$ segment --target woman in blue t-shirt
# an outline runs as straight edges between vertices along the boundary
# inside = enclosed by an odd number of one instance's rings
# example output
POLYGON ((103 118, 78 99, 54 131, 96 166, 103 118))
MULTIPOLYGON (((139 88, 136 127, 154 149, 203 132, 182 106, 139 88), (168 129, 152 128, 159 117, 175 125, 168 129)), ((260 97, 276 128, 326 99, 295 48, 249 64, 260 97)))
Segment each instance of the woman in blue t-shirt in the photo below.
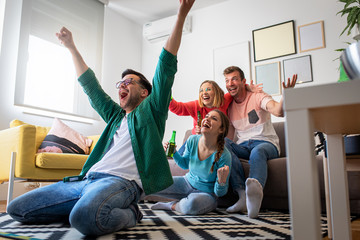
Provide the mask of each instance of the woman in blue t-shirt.
POLYGON ((176 163, 183 169, 189 169, 189 172, 184 176, 173 176, 174 184, 166 189, 153 195, 169 198, 175 200, 171 202, 159 202, 153 205, 151 209, 174 210, 185 214, 194 215, 203 214, 214 210, 217 206, 217 198, 226 195, 228 188, 228 182, 231 165, 231 157, 229 152, 224 145, 224 139, 228 133, 229 121, 226 115, 218 109, 209 112, 201 122, 201 135, 192 135, 188 138, 183 156, 176 151, 173 156, 176 163))

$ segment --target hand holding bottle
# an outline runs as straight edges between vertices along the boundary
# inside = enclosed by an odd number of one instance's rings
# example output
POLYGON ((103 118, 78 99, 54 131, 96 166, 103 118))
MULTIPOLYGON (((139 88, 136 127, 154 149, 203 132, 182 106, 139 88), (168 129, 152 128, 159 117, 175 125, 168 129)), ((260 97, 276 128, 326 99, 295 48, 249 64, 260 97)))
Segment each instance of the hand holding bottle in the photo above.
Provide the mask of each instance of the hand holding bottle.
POLYGON ((166 154, 167 157, 173 157, 173 153, 175 152, 176 145, 175 143, 176 131, 173 131, 172 136, 170 140, 167 145, 167 149, 166 154))
POLYGON ((195 133, 197 134, 201 134, 201 127, 202 117, 200 111, 197 111, 197 125, 195 127, 195 133))
MULTIPOLYGON (((164 150, 166 153, 169 146, 169 142, 168 141, 163 143, 164 150)), ((175 154, 176 150, 177 145, 175 145, 175 148, 174 152, 175 154)))
POLYGON ((195 133, 197 134, 201 134, 201 127, 197 125, 195 127, 195 133))

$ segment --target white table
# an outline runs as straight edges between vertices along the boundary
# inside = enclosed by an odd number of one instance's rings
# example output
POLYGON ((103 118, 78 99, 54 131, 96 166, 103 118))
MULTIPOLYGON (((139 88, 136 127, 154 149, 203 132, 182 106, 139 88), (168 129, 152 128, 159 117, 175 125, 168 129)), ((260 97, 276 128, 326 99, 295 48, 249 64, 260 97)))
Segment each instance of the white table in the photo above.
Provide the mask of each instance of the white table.
POLYGON ((293 239, 321 239, 320 222, 320 200, 318 174, 315 158, 314 147, 314 131, 320 131, 327 134, 328 170, 333 239, 351 239, 351 234, 347 176, 345 168, 345 159, 343 139, 342 134, 349 134, 360 133, 360 81, 348 81, 350 82, 336 83, 290 89, 286 89, 284 93, 285 106, 287 151, 288 157, 287 167, 290 207, 293 239))

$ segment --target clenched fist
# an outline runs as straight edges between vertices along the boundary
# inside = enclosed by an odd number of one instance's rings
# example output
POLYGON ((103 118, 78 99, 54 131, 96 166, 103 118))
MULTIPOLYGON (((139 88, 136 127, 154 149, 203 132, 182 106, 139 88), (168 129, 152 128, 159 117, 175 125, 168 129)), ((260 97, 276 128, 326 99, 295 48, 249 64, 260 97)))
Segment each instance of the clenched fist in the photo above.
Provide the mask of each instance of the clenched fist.
POLYGON ((227 183, 226 182, 227 178, 229 174, 230 168, 229 170, 229 166, 225 165, 225 166, 218 169, 217 172, 218 183, 221 184, 227 183))

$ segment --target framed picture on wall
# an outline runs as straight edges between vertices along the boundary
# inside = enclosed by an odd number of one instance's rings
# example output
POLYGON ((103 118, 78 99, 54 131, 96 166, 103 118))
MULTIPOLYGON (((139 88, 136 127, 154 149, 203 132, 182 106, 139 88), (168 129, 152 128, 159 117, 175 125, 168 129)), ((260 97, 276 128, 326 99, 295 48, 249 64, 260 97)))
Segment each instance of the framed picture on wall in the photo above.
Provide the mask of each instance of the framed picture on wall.
POLYGON ((287 55, 296 54, 296 46, 294 25, 294 21, 292 20, 286 22, 258 29, 252 31, 253 41, 254 60, 255 62, 287 55))
POLYGON ((284 80, 285 82, 289 78, 291 79, 294 74, 298 74, 297 84, 309 82, 313 82, 312 71, 311 56, 309 55, 305 55, 307 56, 303 56, 289 59, 283 60, 283 64, 284 80))
POLYGON ((244 41, 246 42, 241 42, 213 49, 213 61, 214 79, 222 89, 226 89, 226 87, 223 73, 224 69, 230 66, 236 66, 240 67, 243 71, 247 79, 251 79, 251 71, 250 48, 249 41, 244 41))
POLYGON ((325 48, 324 26, 324 21, 319 21, 311 23, 304 25, 298 26, 298 33, 300 52, 304 52, 318 49, 323 48, 325 48))
POLYGON ((271 63, 260 65, 255 66, 255 78, 256 84, 258 84, 262 83, 263 85, 263 91, 269 94, 274 96, 282 94, 281 93, 281 85, 280 66, 280 62, 274 62, 272 63, 271 63))

